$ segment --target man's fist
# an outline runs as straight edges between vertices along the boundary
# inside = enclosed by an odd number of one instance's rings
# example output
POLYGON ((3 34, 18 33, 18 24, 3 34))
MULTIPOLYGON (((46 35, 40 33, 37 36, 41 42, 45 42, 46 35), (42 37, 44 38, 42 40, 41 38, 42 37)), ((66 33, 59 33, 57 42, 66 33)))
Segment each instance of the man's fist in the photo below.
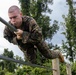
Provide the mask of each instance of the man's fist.
POLYGON ((17 32, 13 32, 17 35, 17 38, 18 40, 22 39, 23 30, 19 29, 17 29, 17 32))

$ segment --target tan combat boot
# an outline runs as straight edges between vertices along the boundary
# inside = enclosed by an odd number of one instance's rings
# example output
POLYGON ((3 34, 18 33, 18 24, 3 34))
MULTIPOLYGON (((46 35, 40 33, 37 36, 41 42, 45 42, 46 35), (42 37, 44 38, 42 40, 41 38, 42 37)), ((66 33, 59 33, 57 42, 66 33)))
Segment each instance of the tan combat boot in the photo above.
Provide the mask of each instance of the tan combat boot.
POLYGON ((58 54, 59 61, 62 63, 66 62, 64 60, 64 56, 62 54, 59 50, 55 50, 56 54, 58 54))
POLYGON ((59 61, 62 63, 66 62, 64 61, 64 57, 60 51, 59 56, 59 61))

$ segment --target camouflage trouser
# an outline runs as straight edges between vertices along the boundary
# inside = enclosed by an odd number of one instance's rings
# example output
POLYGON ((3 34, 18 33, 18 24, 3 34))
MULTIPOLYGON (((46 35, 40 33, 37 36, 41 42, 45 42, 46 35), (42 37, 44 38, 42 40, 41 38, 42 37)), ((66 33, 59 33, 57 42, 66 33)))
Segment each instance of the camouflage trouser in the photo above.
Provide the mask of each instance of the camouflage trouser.
MULTIPOLYGON (((59 52, 58 51, 50 50, 48 44, 47 46, 46 42, 42 41, 39 43, 35 44, 35 45, 44 57, 51 59, 58 58, 59 56, 59 52)), ((27 47, 27 48, 24 52, 25 56, 27 59, 28 60, 32 63, 35 63, 36 61, 36 47, 35 49, 34 45, 30 45, 28 46, 27 47)))
POLYGON ((42 41, 36 45, 38 49, 42 54, 44 57, 51 59, 58 58, 59 56, 60 51, 59 53, 59 51, 51 50, 50 51, 49 47, 46 42, 42 41))

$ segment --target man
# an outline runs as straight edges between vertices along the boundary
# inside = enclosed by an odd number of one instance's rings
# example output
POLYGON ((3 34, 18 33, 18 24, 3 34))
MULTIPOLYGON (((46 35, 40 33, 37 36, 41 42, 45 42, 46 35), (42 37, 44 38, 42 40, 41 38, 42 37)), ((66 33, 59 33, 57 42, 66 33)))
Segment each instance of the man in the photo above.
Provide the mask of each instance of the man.
POLYGON ((23 52, 26 58, 32 63, 36 63, 36 49, 38 49, 44 57, 51 59, 58 58, 60 58, 58 59, 62 62, 64 62, 64 58, 60 52, 58 51, 51 51, 46 43, 43 39, 42 36, 42 32, 40 28, 34 19, 28 16, 23 16, 21 11, 20 10, 17 6, 14 5, 12 6, 8 9, 8 15, 10 20, 9 23, 15 27, 16 27, 17 31, 18 32, 14 32, 6 26, 4 30, 4 38, 5 38, 11 43, 18 45, 19 47, 23 52))

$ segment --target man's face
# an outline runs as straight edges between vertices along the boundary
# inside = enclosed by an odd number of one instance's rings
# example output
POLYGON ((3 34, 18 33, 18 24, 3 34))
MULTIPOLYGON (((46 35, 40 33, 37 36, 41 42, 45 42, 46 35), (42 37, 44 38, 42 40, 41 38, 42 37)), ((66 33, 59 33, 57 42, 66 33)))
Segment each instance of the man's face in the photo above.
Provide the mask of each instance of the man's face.
POLYGON ((22 22, 22 13, 21 13, 16 10, 10 13, 8 13, 9 18, 11 23, 18 28, 21 26, 22 22))

